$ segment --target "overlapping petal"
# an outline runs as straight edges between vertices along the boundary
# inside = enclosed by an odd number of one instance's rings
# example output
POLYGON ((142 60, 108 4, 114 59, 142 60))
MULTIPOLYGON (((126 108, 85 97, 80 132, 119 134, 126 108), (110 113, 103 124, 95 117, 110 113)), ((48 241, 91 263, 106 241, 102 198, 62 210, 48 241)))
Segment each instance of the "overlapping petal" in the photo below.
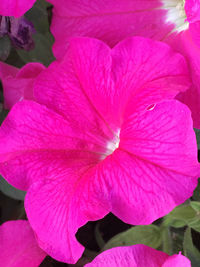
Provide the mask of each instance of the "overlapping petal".
POLYGON ((42 64, 38 63, 29 63, 24 66, 20 70, 12 66, 2 62, 0 62, 0 78, 2 82, 3 86, 4 102, 4 106, 6 109, 10 109, 15 103, 24 99, 33 99, 33 86, 35 79, 45 68, 42 64))
POLYGON ((178 255, 169 256, 165 253, 143 245, 136 245, 128 247, 119 247, 110 249, 104 252, 99 255, 90 263, 84 266, 91 267, 105 267, 109 266, 116 267, 120 266, 123 267, 147 267, 145 266, 154 267, 166 267, 170 266, 177 267, 191 267, 190 261, 185 257, 180 254, 178 255))
POLYGON ((23 267, 35 267, 39 266, 46 256, 46 253, 40 249, 35 238, 34 233, 29 225, 28 221, 22 220, 18 220, 16 221, 10 221, 6 222, 0 226, 0 257, 2 266, 23 267))
POLYGON ((36 0, 1 0, 0 3, 0 15, 6 16, 10 16, 19 17, 23 15, 26 12, 32 7, 36 0))
POLYGON ((185 3, 185 9, 187 16, 187 18, 190 23, 193 23, 197 21, 200 21, 200 1, 198 0, 186 0, 185 3))
POLYGON ((77 36, 86 36, 101 39, 112 47, 122 40, 128 37, 132 37, 134 35, 138 35, 160 40, 165 37, 169 31, 173 29, 173 24, 165 25, 165 20, 166 10, 161 10, 158 8, 162 6, 162 2, 158 0, 152 0, 148 1, 144 0, 135 1, 129 0, 106 0, 100 1, 96 0, 92 1, 86 0, 71 0, 59 2, 52 0, 47 0, 54 5, 53 14, 53 20, 51 26, 51 30, 55 38, 55 43, 53 49, 55 57, 61 59, 68 45, 67 41, 69 38, 77 36))
MULTIPOLYGON (((187 95, 180 96, 181 101, 189 106, 192 112, 195 128, 200 128, 200 120, 198 119, 200 112, 200 106, 197 102, 200 95, 200 90, 199 85, 200 81, 200 77, 198 69, 199 64, 194 64, 194 59, 191 55, 194 46, 200 47, 200 2, 193 0, 185 0, 185 11, 183 1, 157 0, 143 1, 139 0, 119 0, 115 1, 111 0, 105 1, 72 0, 64 1, 61 4, 54 0, 48 0, 54 5, 53 14, 53 18, 51 30, 55 38, 54 48, 53 46, 54 55, 59 59, 66 52, 69 45, 69 38, 73 36, 85 36, 94 37, 104 41, 112 47, 125 38, 132 36, 142 36, 167 42, 177 51, 181 51, 188 61, 192 78, 192 86, 187 95), (190 47, 185 48, 185 37, 185 33, 192 36, 190 47), (178 42, 168 40, 178 38, 178 42)), ((200 61, 199 52, 195 54, 195 61, 200 61)))
POLYGON ((167 45, 139 37, 135 37, 124 41, 111 49, 100 41, 88 38, 76 38, 71 40, 69 49, 64 59, 53 63, 38 76, 34 89, 35 99, 39 102, 25 101, 17 103, 12 109, 0 129, 0 172, 10 183, 19 188, 28 191, 25 202, 28 217, 42 248, 53 257, 61 261, 72 263, 76 262, 83 252, 83 247, 74 239, 78 228, 90 220, 100 219, 111 211, 126 222, 147 224, 165 214, 190 196, 196 185, 200 170, 197 160, 197 151, 190 113, 185 106, 175 101, 163 103, 163 100, 171 99, 180 91, 184 91, 190 85, 186 65, 182 56, 173 52, 167 45), (152 55, 152 50, 160 53, 152 55))
POLYGON ((111 49, 102 42, 94 39, 86 38, 72 38, 70 42, 70 46, 67 53, 61 63, 53 63, 47 71, 42 73, 36 83, 35 88, 35 95, 37 102, 44 104, 62 114, 66 117, 69 112, 73 114, 67 119, 83 121, 82 125, 88 127, 89 122, 94 118, 94 114, 98 112, 101 116, 101 120, 105 122, 114 129, 121 127, 122 119, 122 113, 129 108, 129 112, 138 110, 140 106, 143 109, 164 99, 172 98, 179 92, 184 91, 189 88, 190 84, 187 67, 184 59, 181 55, 174 53, 170 47, 162 43, 139 37, 134 37, 121 42, 115 47, 111 49), (130 105, 127 107, 128 101, 130 105), (79 109, 78 113, 75 111, 79 109))
MULTIPOLYGON (((192 84, 189 89, 183 93, 180 93, 177 97, 180 101, 184 103, 189 107, 192 112, 192 116, 194 121, 194 127, 199 128, 200 122, 200 109, 199 111, 200 103, 200 74, 199 76, 200 70, 200 46, 197 45, 197 41, 200 45, 200 35, 198 41, 196 38, 196 42, 194 42, 194 36, 198 36, 193 33, 194 35, 193 37, 191 29, 190 31, 186 31, 173 38, 170 39, 169 42, 172 46, 176 46, 180 53, 184 54, 188 60, 189 65, 190 69, 190 74, 192 78, 192 84)), ((200 29, 200 28, 194 29, 194 24, 196 23, 192 23, 191 27, 193 31, 200 29)))

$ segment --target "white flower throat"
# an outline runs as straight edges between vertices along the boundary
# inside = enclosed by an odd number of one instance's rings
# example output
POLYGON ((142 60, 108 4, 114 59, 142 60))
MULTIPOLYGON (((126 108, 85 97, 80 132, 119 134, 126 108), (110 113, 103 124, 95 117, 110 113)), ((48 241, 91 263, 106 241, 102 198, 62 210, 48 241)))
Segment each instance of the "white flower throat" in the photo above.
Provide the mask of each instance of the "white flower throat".
POLYGON ((184 7, 185 5, 185 0, 162 0, 163 6, 163 8, 167 10, 167 15, 166 22, 169 23, 173 23, 175 26, 175 30, 174 28, 173 32, 180 32, 188 29, 189 27, 189 23, 185 20, 187 19, 184 7))
POLYGON ((106 147, 107 149, 105 153, 105 156, 107 156, 111 154, 119 147, 120 139, 120 130, 118 130, 115 134, 112 141, 110 141, 107 143, 107 147, 106 147))

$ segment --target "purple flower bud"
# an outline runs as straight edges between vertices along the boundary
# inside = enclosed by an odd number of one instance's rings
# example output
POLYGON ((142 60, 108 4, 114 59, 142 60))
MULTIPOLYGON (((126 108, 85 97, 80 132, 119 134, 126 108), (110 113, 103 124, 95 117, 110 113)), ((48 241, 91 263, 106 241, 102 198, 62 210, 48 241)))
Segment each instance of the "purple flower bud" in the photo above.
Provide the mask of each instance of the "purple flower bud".
POLYGON ((34 48, 34 42, 32 38, 32 35, 35 31, 33 24, 23 17, 23 16, 19 18, 11 17, 0 16, 0 37, 4 36, 7 34, 9 36, 14 47, 26 50, 30 50, 34 48))

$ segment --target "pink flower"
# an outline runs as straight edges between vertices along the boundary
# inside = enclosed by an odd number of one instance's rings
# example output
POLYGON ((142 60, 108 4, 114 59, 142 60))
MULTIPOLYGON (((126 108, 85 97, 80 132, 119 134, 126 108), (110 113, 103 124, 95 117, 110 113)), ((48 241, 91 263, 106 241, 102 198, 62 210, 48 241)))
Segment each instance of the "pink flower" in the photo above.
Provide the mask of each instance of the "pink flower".
POLYGON ((19 17, 23 15, 26 12, 32 7, 36 0, 1 0, 0 3, 0 15, 6 16, 10 16, 19 17))
POLYGON ((56 260, 73 263, 77 261, 84 249, 76 240, 75 235, 78 229, 88 221, 100 219, 110 211, 129 224, 148 224, 167 213, 191 196, 196 185, 199 172, 196 142, 190 112, 186 106, 175 100, 170 100, 180 91, 186 90, 190 84, 186 64, 182 56, 173 52, 168 45, 140 37, 136 37, 125 40, 112 49, 100 41, 88 38, 78 38, 72 39, 67 53, 62 61, 56 61, 40 74, 35 84, 34 93, 37 102, 23 101, 16 104, 12 109, 0 129, 0 173, 14 186, 23 190, 28 190, 25 201, 25 207, 31 226, 37 234, 40 246, 56 260))
POLYGON ((144 245, 135 245, 128 247, 119 247, 113 248, 103 252, 99 255, 90 263, 85 265, 85 267, 106 267, 110 266, 115 267, 153 267, 191 267, 190 261, 184 256, 180 254, 176 255, 170 256, 163 252, 154 249, 144 245))
POLYGON ((9 65, 2 62, 0 62, 0 78, 2 82, 3 86, 4 100, 4 106, 6 109, 10 109, 14 104, 21 100, 26 99, 32 100, 34 99, 33 94, 33 87, 35 79, 45 68, 42 64, 38 63, 29 63, 27 64, 22 68, 20 70, 14 67, 9 65))
POLYGON ((35 239, 34 234, 28 222, 24 220, 19 220, 15 221, 10 221, 6 222, 0 226, 0 252, 1 266, 24 267, 38 267, 43 260, 46 256, 46 253, 39 248, 35 239))
POLYGON ((152 38, 170 43, 175 50, 182 53, 187 58, 192 78, 193 83, 190 89, 185 94, 180 94, 179 99, 184 103, 188 105, 192 112, 195 127, 200 129, 200 36, 200 1, 194 0, 130 0, 95 0, 91 1, 87 0, 82 1, 78 0, 59 1, 53 0, 48 0, 54 5, 53 14, 53 20, 51 26, 51 30, 55 38, 55 43, 53 48, 54 54, 57 58, 61 58, 67 47, 69 37, 78 36, 83 36, 94 37, 102 40, 112 47, 125 38, 137 35, 152 38), (186 3, 184 10, 184 2, 186 3))

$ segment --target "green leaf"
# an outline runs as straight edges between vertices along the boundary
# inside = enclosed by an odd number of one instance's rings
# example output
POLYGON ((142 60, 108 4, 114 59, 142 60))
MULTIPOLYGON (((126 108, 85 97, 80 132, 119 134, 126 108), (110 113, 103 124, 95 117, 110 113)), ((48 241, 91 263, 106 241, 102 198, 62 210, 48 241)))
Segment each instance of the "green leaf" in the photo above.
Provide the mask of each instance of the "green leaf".
POLYGON ((6 195, 14 199, 19 200, 24 200, 25 194, 27 192, 19 190, 13 187, 9 184, 8 183, 6 180, 1 177, 0 178, 0 191, 6 195))
POLYGON ((177 207, 165 217, 164 225, 169 226, 176 227, 174 228, 184 227, 184 226, 189 224, 190 223, 195 219, 196 219, 196 213, 194 209, 189 205, 181 205, 177 207))
POLYGON ((35 47, 33 50, 27 51, 19 49, 16 50, 19 55, 25 63, 32 62, 38 62, 42 63, 47 66, 53 61, 54 61, 54 57, 52 53, 52 50, 53 38, 50 33, 49 33, 42 34, 38 32, 32 36, 35 42, 35 47))
POLYGON ((197 201, 200 201, 200 178, 198 181, 198 184, 195 190, 194 191, 193 195, 193 199, 197 201))
POLYGON ((188 226, 199 232, 200 232, 200 203, 195 201, 191 201, 190 204, 191 205, 182 205, 178 207, 177 207, 169 214, 164 218, 164 225, 167 226, 171 226, 175 228, 180 228, 186 226, 188 226))
POLYGON ((16 50, 13 46, 10 52, 9 56, 6 61, 7 64, 12 65, 18 68, 22 68, 23 67, 25 63, 20 57, 16 51, 16 50))
POLYGON ((199 232, 200 232, 200 202, 196 201, 192 201, 191 200, 190 205, 196 213, 195 219, 194 217, 191 221, 188 222, 188 226, 199 232))
POLYGON ((185 230, 183 246, 184 250, 184 255, 190 259, 192 266, 193 267, 199 267, 200 265, 200 253, 196 247, 194 245, 192 240, 191 229, 188 227, 186 231, 185 230))
POLYGON ((26 18, 34 24, 34 27, 38 33, 39 32, 44 33, 49 32, 49 23, 48 18, 47 7, 51 5, 45 1, 41 0, 38 0, 30 10, 25 14, 26 18))
POLYGON ((188 222, 188 226, 192 228, 198 232, 200 232, 200 220, 198 215, 195 219, 193 219, 189 224, 188 222))
POLYGON ((177 254, 181 251, 183 251, 183 241, 185 230, 186 229, 180 228, 170 228, 171 240, 171 254, 174 255, 172 254, 177 254))
POLYGON ((3 107, 1 103, 0 104, 0 125, 1 125, 3 121, 4 121, 7 116, 8 112, 8 110, 3 109, 3 107))
POLYGON ((194 129, 196 136, 197 144, 199 150, 200 148, 200 130, 195 128, 194 129))
POLYGON ((25 63, 32 62, 37 62, 35 61, 42 63, 47 66, 55 59, 52 53, 52 47, 54 40, 52 35, 50 34, 49 29, 49 22, 47 8, 50 4, 43 0, 38 0, 35 4, 26 14, 26 18, 33 23, 36 30, 36 34, 33 34, 33 38, 35 43, 35 47, 33 50, 27 51, 21 50, 17 50, 17 52, 21 58, 25 63))
POLYGON ((10 40, 8 36, 3 36, 5 37, 1 37, 0 40, 0 59, 1 61, 5 61, 8 57, 10 53, 11 48, 11 44, 10 40))
POLYGON ((171 234, 168 227, 164 227, 162 230, 162 251, 170 255, 171 254, 172 246, 172 241, 171 234))
POLYGON ((104 238, 103 240, 101 233, 99 229, 99 225, 98 222, 95 228, 95 237, 98 245, 101 250, 102 246, 103 248, 105 244, 104 238))
POLYGON ((190 204, 193 209, 197 212, 200 213, 200 202, 196 201, 191 201, 190 204))
POLYGON ((128 246, 136 244, 143 244, 149 246, 153 248, 158 248, 161 244, 161 232, 159 227, 154 225, 146 225, 142 226, 137 226, 133 227, 130 229, 117 235, 110 239, 106 245, 104 246, 103 250, 106 250, 113 247, 122 246, 128 246))
POLYGON ((187 223, 183 220, 181 220, 175 219, 169 216, 168 218, 168 216, 164 219, 165 221, 164 223, 167 227, 167 225, 175 228, 181 228, 187 225, 187 223))

